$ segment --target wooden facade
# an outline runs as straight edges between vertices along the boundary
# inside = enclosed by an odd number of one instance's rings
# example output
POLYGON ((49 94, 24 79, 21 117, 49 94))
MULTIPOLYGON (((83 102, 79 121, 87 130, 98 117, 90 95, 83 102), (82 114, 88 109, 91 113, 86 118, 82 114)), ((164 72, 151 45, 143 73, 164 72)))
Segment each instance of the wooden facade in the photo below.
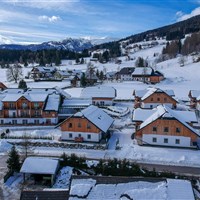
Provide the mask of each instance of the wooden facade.
POLYGON ((71 117, 67 119, 60 125, 60 126, 62 133, 62 137, 61 135, 62 140, 71 140, 77 142, 82 142, 86 141, 93 142, 99 142, 101 139, 103 134, 101 130, 87 119, 83 117, 71 117))
MULTIPOLYGON (((190 138, 190 146, 195 146, 197 142, 198 138, 198 135, 191 130, 182 123, 176 119, 175 118, 171 119, 172 118, 168 119, 164 118, 165 119, 159 118, 146 126, 138 130, 136 130, 134 137, 138 142, 139 145, 145 144, 146 141, 143 140, 144 135, 150 135, 167 136, 173 136, 177 137, 178 140, 180 136, 183 137, 190 138)), ((169 146, 174 146, 170 144, 165 144, 169 146)))
POLYGON ((46 100, 41 102, 39 98, 37 102, 33 102, 23 96, 21 96, 18 100, 14 101, 10 100, 11 101, 3 101, 3 108, 0 113, 0 124, 3 125, 29 125, 27 124, 36 125, 53 125, 57 124, 58 118, 58 112, 54 110, 45 110, 46 100))
POLYGON ((73 117, 71 117, 69 118, 63 122, 60 126, 61 127, 61 131, 76 132, 84 132, 97 133, 97 134, 101 132, 102 131, 98 128, 88 120, 85 118, 73 117))
POLYGON ((134 107, 137 108, 141 107, 146 108, 146 107, 149 108, 153 108, 157 106, 158 105, 164 104, 169 105, 171 105, 172 108, 176 108, 177 104, 177 101, 169 95, 163 91, 164 92, 155 92, 146 98, 142 100, 142 98, 140 97, 135 96, 134 107), (147 105, 149 106, 144 106, 147 105))
POLYGON ((152 103, 167 104, 172 104, 174 109, 175 108, 176 108, 177 101, 170 96, 164 92, 156 92, 154 93, 147 98, 142 101, 144 103, 152 103))
POLYGON ((154 75, 150 76, 150 81, 153 85, 154 84, 161 82, 164 78, 164 76, 152 76, 154 75))

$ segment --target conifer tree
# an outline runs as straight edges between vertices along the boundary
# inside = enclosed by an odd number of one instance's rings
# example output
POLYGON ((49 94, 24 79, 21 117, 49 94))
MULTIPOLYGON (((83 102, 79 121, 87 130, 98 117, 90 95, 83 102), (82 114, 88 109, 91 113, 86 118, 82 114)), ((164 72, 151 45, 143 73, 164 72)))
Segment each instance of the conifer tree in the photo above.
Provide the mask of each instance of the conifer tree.
POLYGON ((104 75, 103 71, 100 71, 99 79, 102 81, 104 79, 104 75))
POLYGON ((85 75, 85 73, 83 73, 81 77, 80 83, 82 87, 85 87, 87 83, 85 75))
POLYGON ((23 79, 19 81, 18 88, 21 89, 27 89, 27 85, 25 81, 23 79))
POLYGON ((11 150, 8 155, 8 160, 6 161, 7 165, 7 168, 11 171, 15 172, 19 172, 20 168, 20 160, 19 155, 14 145, 11 149, 11 150))

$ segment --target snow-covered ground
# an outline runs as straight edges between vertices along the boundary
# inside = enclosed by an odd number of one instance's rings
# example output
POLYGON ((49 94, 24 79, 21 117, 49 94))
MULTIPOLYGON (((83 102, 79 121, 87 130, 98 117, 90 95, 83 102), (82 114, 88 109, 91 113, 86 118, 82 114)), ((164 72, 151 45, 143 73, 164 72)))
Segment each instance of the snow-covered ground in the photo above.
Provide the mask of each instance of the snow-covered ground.
MULTIPOLYGON (((137 146, 131 139, 131 135, 134 131, 134 127, 127 128, 127 124, 131 124, 131 114, 124 118, 116 120, 115 125, 118 130, 114 131, 113 135, 110 141, 109 149, 105 151, 92 150, 80 149, 82 150, 55 148, 39 147, 34 151, 37 153, 47 155, 61 155, 64 150, 67 153, 76 153, 76 154, 91 158, 127 158, 139 162, 148 162, 177 165, 196 166, 200 166, 200 151, 196 150, 152 147, 137 146), (115 151, 116 141, 120 141, 118 145, 122 149, 115 151)), ((132 81, 128 82, 110 82, 104 81, 103 86, 111 86, 117 89, 117 99, 133 100, 133 90, 144 89, 150 86, 159 87, 162 89, 173 89, 177 98, 179 99, 188 100, 188 96, 189 90, 200 90, 199 82, 200 74, 200 63, 193 63, 190 55, 184 64, 186 65, 180 68, 179 58, 173 59, 158 63, 157 65, 153 65, 154 68, 161 71, 165 75, 166 79, 160 83, 155 85, 147 85, 140 82, 136 82, 132 81)), ((93 62, 96 69, 107 71, 115 71, 125 67, 134 67, 136 61, 139 56, 149 60, 151 64, 158 58, 153 55, 160 53, 163 47, 162 41, 160 45, 150 48, 145 49, 129 55, 133 59, 128 62, 125 56, 118 58, 123 61, 121 65, 113 63, 99 64, 101 63, 93 62)), ((69 86, 69 81, 57 82, 33 82, 33 80, 26 80, 29 87, 53 87, 58 86, 62 88, 69 86)), ((64 60, 59 68, 62 69, 77 69, 86 70, 88 64, 78 65, 74 65, 74 61, 64 60)), ((30 131, 30 135, 43 135, 48 136, 55 135, 59 135, 55 128, 45 132, 44 130, 38 131, 30 131)), ((15 83, 6 81, 6 69, 0 69, 0 80, 10 87, 18 87, 15 83)), ((73 97, 79 97, 83 88, 70 88, 64 90, 67 92, 73 97)), ((1 141, 0 146, 0 152, 4 152, 8 150, 10 146, 5 141, 1 141)), ((32 68, 23 68, 25 76, 32 68)), ((22 131, 10 133, 16 136, 22 134, 22 131)), ((131 101, 128 106, 130 110, 133 109, 131 101)), ((87 57, 87 62, 90 60, 87 57)), ((116 104, 121 106, 123 103, 121 104, 116 104)))
POLYGON ((64 167, 60 170, 58 175, 57 176, 55 184, 54 183, 53 188, 69 189, 70 180, 72 173, 73 168, 68 166, 66 167, 64 167))

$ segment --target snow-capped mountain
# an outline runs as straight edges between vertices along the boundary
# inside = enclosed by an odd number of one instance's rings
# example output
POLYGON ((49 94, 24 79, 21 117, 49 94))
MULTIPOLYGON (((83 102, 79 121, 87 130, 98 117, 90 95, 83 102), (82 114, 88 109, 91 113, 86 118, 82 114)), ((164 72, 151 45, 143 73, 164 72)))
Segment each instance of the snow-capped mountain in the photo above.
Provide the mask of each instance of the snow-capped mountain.
MULTIPOLYGON (((27 50, 25 49, 36 51, 36 50, 49 49, 63 49, 67 50, 76 51, 76 52, 81 51, 85 49, 88 49, 94 46, 95 45, 109 42, 117 40, 117 38, 106 37, 100 38, 90 38, 86 37, 84 38, 67 38, 61 41, 52 41, 46 42, 39 44, 33 44, 25 45, 18 43, 16 43, 10 40, 2 40, 3 41, 8 41, 6 42, 0 42, 0 49, 4 49, 21 50, 27 50)), ((4 37, 2 36, 2 38, 6 38, 4 37)))
POLYGON ((96 38, 92 37, 88 36, 90 37, 84 37, 84 39, 86 39, 90 41, 93 45, 97 45, 101 44, 115 41, 120 40, 120 38, 110 37, 105 36, 107 37, 96 38))
POLYGON ((14 43, 14 41, 4 36, 0 35, 0 45, 3 44, 10 44, 14 43))

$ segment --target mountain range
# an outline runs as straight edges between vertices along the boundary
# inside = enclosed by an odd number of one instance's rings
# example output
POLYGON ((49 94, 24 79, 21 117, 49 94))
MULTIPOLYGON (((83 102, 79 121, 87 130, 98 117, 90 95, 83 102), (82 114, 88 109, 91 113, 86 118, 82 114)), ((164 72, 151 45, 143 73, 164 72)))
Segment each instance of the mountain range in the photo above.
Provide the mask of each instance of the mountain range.
POLYGON ((100 44, 115 41, 120 39, 118 38, 105 37, 101 38, 92 38, 88 37, 84 38, 67 38, 61 41, 54 41, 44 42, 40 44, 28 44, 24 45, 24 44, 17 43, 10 39, 0 35, 0 49, 20 50, 31 50, 33 51, 45 49, 64 49, 77 52, 81 51, 85 49, 89 49, 94 46, 100 44))
POLYGON ((185 37, 185 35, 196 32, 200 31, 200 15, 198 15, 183 21, 175 23, 170 25, 147 31, 127 37, 122 39, 116 38, 107 37, 101 38, 96 38, 98 39, 88 37, 82 38, 67 38, 61 41, 54 41, 44 42, 40 44, 29 44, 27 45, 16 43, 8 38, 0 35, 0 49, 21 50, 31 50, 33 51, 45 49, 64 49, 72 51, 79 52, 85 49, 109 49, 124 42, 123 44, 128 45, 133 43, 140 42, 146 40, 152 40, 155 38, 164 37, 168 40, 181 39, 185 37))

